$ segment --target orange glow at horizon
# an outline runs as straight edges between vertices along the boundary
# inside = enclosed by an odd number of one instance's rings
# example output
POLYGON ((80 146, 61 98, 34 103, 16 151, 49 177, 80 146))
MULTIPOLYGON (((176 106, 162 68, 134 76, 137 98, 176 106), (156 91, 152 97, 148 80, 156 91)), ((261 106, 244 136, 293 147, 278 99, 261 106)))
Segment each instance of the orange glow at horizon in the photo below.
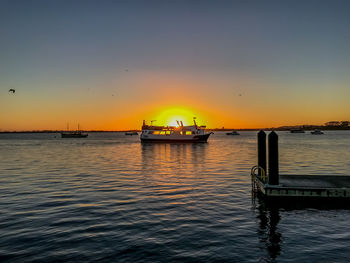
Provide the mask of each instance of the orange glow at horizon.
MULTIPOLYGON (((65 130, 67 122, 74 128, 79 123, 81 128, 85 130, 104 130, 108 131, 141 129, 143 119, 149 124, 151 120, 156 120, 153 125, 177 126, 176 120, 182 121, 184 125, 193 125, 193 117, 196 117, 197 125, 204 125, 210 128, 227 128, 231 129, 279 127, 284 125, 321 124, 331 120, 348 120, 348 109, 347 98, 348 90, 344 88, 342 96, 331 93, 319 93, 316 100, 313 92, 305 90, 301 100, 298 92, 291 88, 286 101, 285 90, 279 88, 282 84, 271 83, 249 76, 241 76, 233 78, 229 76, 217 78, 202 76, 189 76, 185 74, 169 74, 158 72, 139 72, 134 74, 130 81, 120 78, 116 81, 115 76, 91 83, 80 82, 74 89, 69 85, 57 84, 52 90, 44 88, 53 84, 43 82, 41 86, 32 84, 14 94, 7 94, 0 97, 0 104, 4 114, 0 114, 0 130, 65 130), (241 94, 240 87, 248 87, 241 94)), ((326 90, 327 85, 318 83, 317 87, 326 90)), ((283 83, 284 86, 295 87, 291 84, 283 83)), ((338 90, 344 87, 339 84, 338 90)))

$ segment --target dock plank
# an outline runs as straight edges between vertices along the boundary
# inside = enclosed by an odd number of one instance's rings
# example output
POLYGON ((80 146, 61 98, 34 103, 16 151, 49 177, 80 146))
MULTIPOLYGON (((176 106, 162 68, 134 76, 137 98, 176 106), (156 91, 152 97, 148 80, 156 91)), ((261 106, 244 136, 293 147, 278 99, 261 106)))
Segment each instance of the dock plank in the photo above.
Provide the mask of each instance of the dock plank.
POLYGON ((293 187, 302 188, 350 188, 350 176, 328 175, 280 175, 280 187, 295 188, 293 187))
POLYGON ((278 197, 301 198, 324 198, 328 199, 337 198, 350 198, 350 176, 328 175, 280 175, 279 185, 272 185, 265 182, 257 175, 254 175, 254 184, 257 188, 264 196, 273 198, 278 197))

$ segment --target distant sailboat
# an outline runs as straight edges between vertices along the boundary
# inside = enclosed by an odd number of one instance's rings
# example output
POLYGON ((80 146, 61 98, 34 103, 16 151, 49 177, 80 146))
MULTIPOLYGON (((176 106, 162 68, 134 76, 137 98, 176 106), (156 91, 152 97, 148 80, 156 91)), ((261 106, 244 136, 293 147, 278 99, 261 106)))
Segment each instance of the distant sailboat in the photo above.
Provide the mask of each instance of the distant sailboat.
POLYGON ((67 124, 67 131, 65 132, 61 132, 61 138, 84 138, 88 136, 88 134, 87 133, 83 133, 80 129, 79 124, 78 125, 78 129, 75 131, 69 131, 69 124, 67 124))

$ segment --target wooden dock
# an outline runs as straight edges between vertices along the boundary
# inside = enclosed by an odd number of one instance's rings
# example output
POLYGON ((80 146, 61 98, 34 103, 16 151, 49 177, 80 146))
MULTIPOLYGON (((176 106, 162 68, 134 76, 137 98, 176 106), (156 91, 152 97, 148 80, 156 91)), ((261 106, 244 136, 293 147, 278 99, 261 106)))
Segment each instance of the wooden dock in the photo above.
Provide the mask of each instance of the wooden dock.
POLYGON ((350 176, 328 175, 279 175, 279 185, 272 185, 265 182, 264 179, 257 174, 252 174, 252 180, 254 189, 260 192, 264 196, 269 198, 282 197, 324 198, 350 198, 350 176))
POLYGON ((279 175, 278 146, 278 136, 273 130, 268 137, 268 147, 266 147, 266 135, 264 131, 260 131, 258 134, 258 165, 253 167, 251 171, 252 185, 254 192, 257 192, 268 198, 291 198, 314 199, 331 200, 335 199, 350 200, 350 176, 342 175, 279 175), (268 151, 268 171, 267 168, 267 163, 266 148, 268 151))

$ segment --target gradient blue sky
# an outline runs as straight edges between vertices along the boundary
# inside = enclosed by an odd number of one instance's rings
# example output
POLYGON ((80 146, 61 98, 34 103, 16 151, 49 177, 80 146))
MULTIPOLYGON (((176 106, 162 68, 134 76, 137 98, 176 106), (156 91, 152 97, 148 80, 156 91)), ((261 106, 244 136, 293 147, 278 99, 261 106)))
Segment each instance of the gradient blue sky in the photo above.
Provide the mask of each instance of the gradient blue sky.
POLYGON ((0 108, 0 130, 46 129, 63 129, 67 122, 79 123, 87 129, 116 129, 139 128, 142 119, 155 119, 164 109, 186 109, 189 115, 201 116, 202 122, 211 127, 263 127, 302 124, 317 124, 332 120, 350 120, 350 1, 143 1, 2 1, 0 3, 0 108), (16 88, 16 94, 8 94, 8 88, 16 88))

